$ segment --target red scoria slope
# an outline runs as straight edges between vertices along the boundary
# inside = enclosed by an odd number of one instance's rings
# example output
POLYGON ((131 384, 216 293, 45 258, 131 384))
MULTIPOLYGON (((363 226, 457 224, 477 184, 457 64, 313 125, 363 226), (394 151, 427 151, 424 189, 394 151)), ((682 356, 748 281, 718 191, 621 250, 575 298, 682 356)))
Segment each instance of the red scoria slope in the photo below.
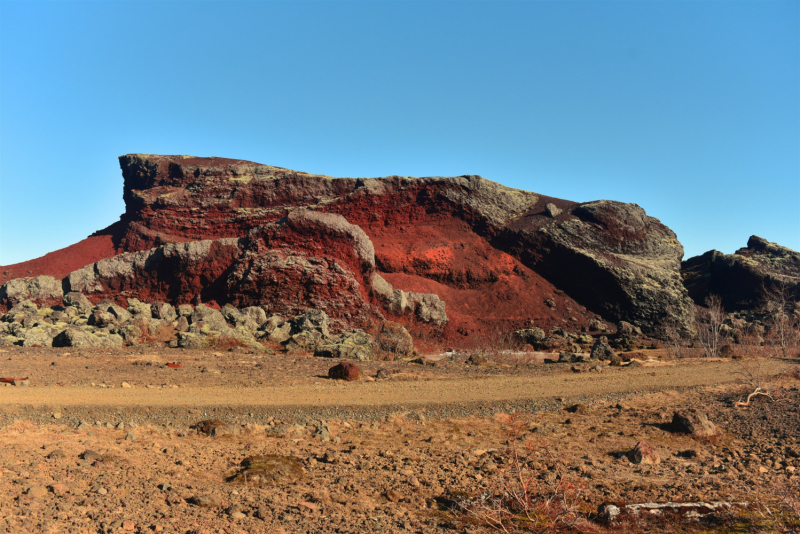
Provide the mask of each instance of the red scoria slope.
POLYGON ((474 175, 448 178, 409 178, 395 176, 375 179, 331 178, 240 160, 133 154, 119 157, 123 175, 126 212, 112 230, 42 258, 0 269, 11 272, 2 279, 43 274, 62 276, 68 264, 70 269, 119 253, 144 250, 167 243, 246 236, 252 228, 280 220, 293 210, 306 209, 343 215, 349 223, 362 227, 374 245, 377 270, 389 283, 406 290, 438 294, 446 303, 449 322, 444 333, 448 341, 458 343, 531 325, 542 327, 562 326, 574 330, 589 326, 599 313, 607 320, 627 320, 652 333, 668 315, 688 321, 693 308, 680 279, 681 245, 671 231, 636 205, 607 201, 579 204, 509 188, 474 175), (93 246, 99 238, 105 239, 103 247, 93 246), (76 252, 87 253, 79 260, 73 257, 76 252))

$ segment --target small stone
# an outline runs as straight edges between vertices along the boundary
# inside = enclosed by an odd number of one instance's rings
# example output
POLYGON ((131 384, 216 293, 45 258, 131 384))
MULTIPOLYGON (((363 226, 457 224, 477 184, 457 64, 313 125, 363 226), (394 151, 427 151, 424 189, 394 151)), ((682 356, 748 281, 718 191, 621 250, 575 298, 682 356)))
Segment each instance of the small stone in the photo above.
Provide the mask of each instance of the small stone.
POLYGON ((121 387, 124 388, 130 388, 132 387, 129 383, 125 382, 122 382, 121 387))
POLYGON ((105 495, 109 492, 108 491, 107 489, 103 487, 99 487, 96 491, 99 495, 105 495))
POLYGON ((716 426, 708 419, 707 415, 696 410, 692 409, 673 412, 672 426, 675 431, 695 436, 706 437, 716 436, 717 432, 716 426))
POLYGON ((136 435, 132 432, 128 432, 126 435, 125 440, 129 441, 133 441, 136 440, 136 435))
POLYGON ((220 506, 217 500, 211 496, 198 495, 191 498, 189 502, 199 507, 207 508, 220 506))
POLYGON ((52 417, 55 419, 60 419, 62 416, 63 415, 59 412, 53 412, 52 417))
POLYGON ((27 495, 33 498, 40 498, 44 497, 47 493, 47 487, 39 485, 35 485, 28 488, 26 492, 27 495))
POLYGON ((648 442, 640 441, 635 446, 627 455, 631 462, 638 464, 656 464, 660 463, 660 458, 657 452, 648 442))
POLYGON ((125 426, 123 422, 119 422, 116 426, 115 428, 118 430, 121 430, 125 428, 125 426))
POLYGON ((419 480, 415 476, 411 476, 409 479, 409 484, 414 487, 420 487, 421 484, 419 480))
POLYGON ((59 496, 66 494, 69 489, 68 485, 62 484, 53 484, 50 488, 54 495, 59 496))
POLYGON ((235 520, 241 520, 247 518, 246 514, 245 514, 240 511, 237 511, 230 514, 230 517, 235 520))
POLYGON ((355 364, 348 362, 342 362, 329 369, 328 374, 329 378, 350 381, 355 381, 359 380, 361 373, 360 369, 355 364))
POLYGON ((48 459, 56 459, 63 458, 65 457, 65 453, 60 449, 56 449, 49 453, 47 456, 48 459))
POLYGON ((403 497, 401 494, 396 491, 392 489, 390 489, 386 491, 386 498, 390 501, 394 503, 396 503, 400 501, 403 497))
POLYGON ((85 429, 90 428, 90 424, 84 421, 82 421, 76 426, 77 430, 81 430, 85 429))
POLYGON ((135 523, 130 520, 126 520, 122 522, 122 526, 123 530, 127 531, 131 531, 135 530, 135 523))

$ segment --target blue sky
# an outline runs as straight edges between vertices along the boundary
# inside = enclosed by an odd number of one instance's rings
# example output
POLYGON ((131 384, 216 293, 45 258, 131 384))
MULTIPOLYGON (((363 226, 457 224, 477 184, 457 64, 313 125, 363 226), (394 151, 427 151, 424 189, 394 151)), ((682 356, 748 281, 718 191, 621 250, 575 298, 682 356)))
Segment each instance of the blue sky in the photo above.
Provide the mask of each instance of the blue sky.
POLYGON ((334 176, 433 175, 478 174, 507 185, 578 201, 610 199, 636 203, 676 231, 689 256, 714 248, 729 253, 744 245, 752 233, 800 251, 800 2, 761 1, 357 2, 146 2, 142 1, 50 2, 0 0, 0 265, 24 261, 71 244, 116 221, 124 209, 117 156, 131 152, 233 157, 334 176))

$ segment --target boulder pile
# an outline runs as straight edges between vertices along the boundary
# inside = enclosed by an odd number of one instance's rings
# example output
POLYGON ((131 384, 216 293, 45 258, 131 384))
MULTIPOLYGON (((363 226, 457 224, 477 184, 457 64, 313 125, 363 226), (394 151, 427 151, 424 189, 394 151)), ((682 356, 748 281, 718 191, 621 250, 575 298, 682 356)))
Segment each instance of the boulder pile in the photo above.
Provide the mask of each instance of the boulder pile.
POLYGON ((71 292, 64 295, 62 305, 40 307, 31 300, 22 300, 0 317, 0 346, 102 348, 114 348, 145 343, 162 342, 174 347, 193 349, 241 347, 253 351, 283 350, 302 351, 319 356, 357 360, 392 359, 401 351, 404 357, 413 353, 413 343, 406 329, 398 323, 385 322, 377 339, 359 329, 349 329, 346 323, 332 319, 322 310, 311 309, 291 317, 268 315, 262 307, 250 306, 242 308, 226 305, 219 309, 202 303, 195 306, 184 304, 175 307, 160 300, 149 304, 131 297, 124 307, 105 299, 94 305, 83 294, 71 292), (387 332, 404 343, 401 350, 390 351, 385 347, 387 332))

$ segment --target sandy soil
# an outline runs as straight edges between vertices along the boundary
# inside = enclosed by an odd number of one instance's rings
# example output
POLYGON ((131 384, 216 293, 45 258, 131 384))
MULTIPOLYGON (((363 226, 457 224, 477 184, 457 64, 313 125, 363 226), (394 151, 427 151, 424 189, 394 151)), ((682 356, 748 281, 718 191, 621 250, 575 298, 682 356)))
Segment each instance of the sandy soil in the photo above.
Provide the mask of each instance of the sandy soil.
MULTIPOLYGON (((510 355, 489 366, 466 365, 459 354, 432 363, 372 362, 361 365, 366 378, 354 384, 328 380, 325 373, 336 361, 315 358, 137 348, 108 353, 55 349, 8 349, 0 353, 0 376, 30 378, 30 386, 0 386, 0 532, 484 532, 489 528, 463 510, 500 492, 501 482, 515 472, 510 449, 522 450, 528 471, 547 489, 555 473, 561 473, 573 508, 587 521, 603 502, 685 501, 689 500, 763 502, 773 511, 789 510, 786 495, 800 488, 800 393, 796 361, 661 361, 657 350, 639 354, 644 363, 627 368, 529 364, 530 359, 510 355), (674 409, 702 408, 721 429, 717 439, 699 439, 676 433, 670 423, 674 409), (652 445, 661 460, 656 464, 635 464, 624 454, 642 439, 652 445), (748 408, 733 408, 733 403, 751 390, 756 375, 773 393, 773 400, 758 396, 748 408), (216 436, 207 436, 193 425, 207 419, 223 420, 216 436), (380 368, 391 372, 389 379, 373 379, 380 368), (573 413, 566 408, 578 402, 584 406, 573 413), (267 455, 260 463, 244 459, 267 455)), ((667 530, 690 530, 697 526, 725 531, 757 518, 752 507, 731 517, 673 522, 667 530)), ((632 530, 665 529, 643 521, 632 530)), ((590 523, 591 530, 607 529, 602 523, 590 523)))

